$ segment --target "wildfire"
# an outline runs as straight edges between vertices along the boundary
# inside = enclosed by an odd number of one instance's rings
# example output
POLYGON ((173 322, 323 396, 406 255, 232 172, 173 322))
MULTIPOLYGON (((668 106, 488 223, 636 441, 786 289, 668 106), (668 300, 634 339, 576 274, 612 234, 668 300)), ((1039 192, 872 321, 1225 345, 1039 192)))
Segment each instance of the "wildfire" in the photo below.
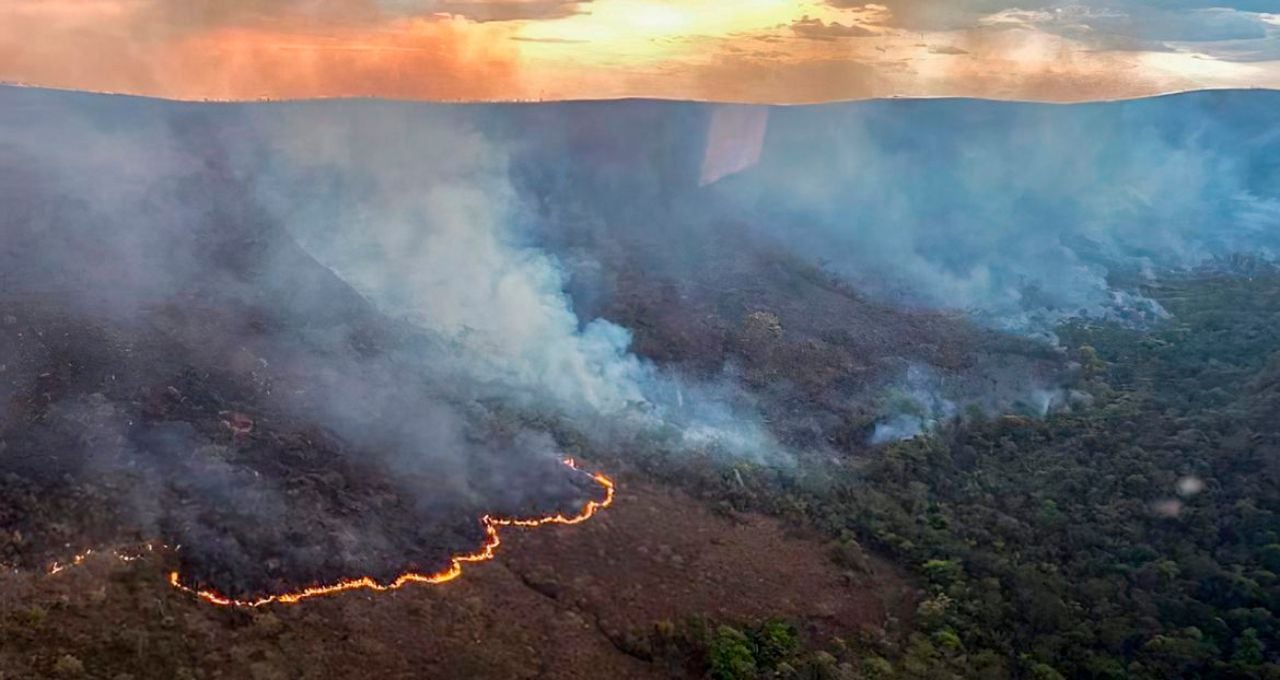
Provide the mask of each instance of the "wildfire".
MULTIPOLYGON (((584 473, 604 489, 604 499, 588 501, 577 514, 570 516, 559 514, 536 518, 501 518, 485 515, 482 519, 485 531, 485 540, 476 552, 452 557, 448 568, 433 574, 408 572, 385 584, 368 577, 341 580, 335 583, 307 587, 297 591, 277 594, 251 600, 238 600, 226 597, 214 591, 195 588, 183 584, 179 572, 170 572, 168 580, 172 586, 203 601, 221 606, 258 607, 275 602, 290 604, 309 598, 362 588, 382 592, 398 589, 409 583, 438 584, 454 580, 462 574, 462 564, 470 562, 479 562, 493 559, 501 543, 498 528, 504 526, 532 528, 549 524, 580 524, 613 503, 615 491, 614 482, 602 473, 584 473)), ((120 561, 131 562, 143 557, 142 552, 154 552, 158 549, 168 550, 169 546, 147 542, 137 551, 113 550, 110 554, 120 561)), ((54 562, 46 570, 52 576, 71 567, 79 566, 98 551, 87 549, 65 562, 54 562)), ((581 471, 573 458, 567 458, 562 463, 576 471, 581 471)))
POLYGON ((81 565, 87 559, 96 551, 89 549, 76 555, 69 561, 64 563, 60 562, 53 562, 49 567, 47 572, 51 575, 56 574, 68 568, 81 565))
MULTIPOLYGON (((358 589, 366 589, 382 592, 398 589, 409 583, 438 584, 453 580, 462 575, 463 563, 478 562, 492 559, 501 543, 499 526, 534 527, 550 524, 577 524, 587 521, 598 511, 613 503, 615 489, 612 480, 600 473, 585 473, 605 490, 604 499, 588 501, 577 514, 570 516, 559 514, 537 518, 500 518, 487 515, 482 518, 485 531, 485 540, 476 552, 452 557, 448 568, 433 574, 410 572, 401 575, 389 583, 381 583, 368 576, 343 580, 330 584, 311 586, 297 591, 277 594, 251 600, 235 600, 214 591, 195 588, 183 584, 181 576, 176 570, 169 574, 169 583, 174 587, 211 604, 240 607, 260 607, 274 602, 292 604, 309 598, 358 589)), ((565 459, 564 464, 575 470, 580 470, 573 459, 565 459)), ((84 560, 82 556, 77 556, 76 564, 84 560)))
MULTIPOLYGON (((88 549, 74 556, 68 562, 53 562, 47 569, 48 575, 53 575, 72 567, 80 566, 91 556, 100 552, 93 549, 88 549)), ((133 562, 143 557, 142 551, 153 552, 157 549, 155 543, 146 543, 141 545, 138 551, 132 552, 116 549, 109 553, 119 560, 125 562, 133 562)), ((160 545, 161 549, 169 546, 160 545)))

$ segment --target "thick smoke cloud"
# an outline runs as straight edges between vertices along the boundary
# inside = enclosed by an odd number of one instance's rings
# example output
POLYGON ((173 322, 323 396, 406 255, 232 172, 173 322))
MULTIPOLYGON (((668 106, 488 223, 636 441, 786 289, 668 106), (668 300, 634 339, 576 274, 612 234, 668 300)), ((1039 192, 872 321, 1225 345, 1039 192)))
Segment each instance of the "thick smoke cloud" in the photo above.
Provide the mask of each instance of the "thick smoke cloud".
MULTIPOLYGON (((356 573, 387 579, 404 569, 439 570, 445 556, 475 548, 481 515, 522 516, 578 507, 599 488, 561 465, 562 452, 551 431, 578 432, 593 446, 647 446, 728 453, 780 462, 764 429, 715 386, 689 384, 628 353, 629 332, 605 320, 580 320, 572 308, 558 260, 529 240, 501 147, 466 122, 463 111, 356 102, 262 107, 200 106, 8 89, 0 111, 5 243, 1 280, 4 419, 0 423, 4 470, 44 484, 42 493, 111 499, 111 513, 78 512, 72 544, 160 538, 183 545, 181 561, 197 582, 231 594, 255 595, 356 573)), ((42 528, 27 508, 30 560, 65 542, 42 528)))
POLYGON ((1242 253, 1273 257, 1280 242, 1280 175, 1273 161, 1280 144, 1280 132, 1263 108, 1280 103, 1274 96, 1225 93, 1102 105, 1052 107, 956 101, 881 102, 774 111, 759 164, 712 187, 718 198, 745 223, 832 269, 863 290, 912 304, 968 311, 993 326, 1024 332, 1047 332, 1061 319, 1078 314, 1158 318, 1163 311, 1128 286, 1112 285, 1116 275, 1152 275, 1162 269, 1194 266, 1211 257, 1242 253))
POLYGON ((331 106, 291 105, 255 110, 252 123, 269 143, 266 168, 255 168, 258 195, 305 249, 385 311, 429 332, 439 348, 420 361, 435 383, 464 387, 474 395, 497 396, 526 409, 548 411, 578 420, 583 431, 619 437, 647 437, 659 432, 676 435, 671 445, 702 449, 711 447, 761 460, 780 455, 760 424, 713 385, 688 384, 629 353, 630 331, 605 319, 579 319, 566 292, 568 278, 557 257, 535 243, 531 211, 510 183, 508 151, 469 120, 467 108, 427 110, 412 106, 370 103, 331 106))
POLYGON ((259 119, 270 146, 271 171, 259 177, 261 192, 302 246, 376 303, 435 334, 459 354, 456 361, 474 380, 502 385, 529 403, 548 396, 575 411, 617 412, 642 399, 638 384, 643 367, 627 353, 627 331, 602 320, 581 324, 565 302, 563 277, 551 256, 518 240, 519 211, 506 180, 503 156, 460 116, 416 112, 404 107, 377 105, 318 109, 301 106, 273 118, 270 111, 259 119))
MULTIPOLYGON (((586 253, 566 259, 573 283, 590 282, 591 295, 575 294, 575 304, 627 314, 638 284, 659 288, 660 310, 714 308, 749 317, 761 310, 780 318, 779 335, 802 329, 818 345, 833 334, 855 341, 860 384, 877 386, 871 393, 933 394, 907 402, 955 405, 938 411, 1045 412, 1066 400, 1053 375, 1038 375, 1025 363, 970 357, 957 362, 928 350, 961 351, 973 344, 961 322, 935 335, 918 327, 918 317, 887 315, 861 304, 828 306, 827 294, 774 273, 797 262, 814 265, 896 312, 931 310, 1052 344, 1056 324, 1081 314, 1141 325, 1165 319, 1166 311, 1141 293, 1143 281, 1232 254, 1272 257, 1280 234, 1280 139, 1273 112, 1280 102, 1272 92, 1224 92, 1065 107, 958 100, 879 101, 806 107, 737 107, 637 102, 542 107, 524 114, 493 112, 494 125, 515 139, 517 186, 539 210, 538 231, 554 252, 586 253), (913 380, 904 364, 925 367, 938 379, 913 380), (836 310, 845 317, 830 324, 814 323, 836 310), (631 268, 647 273, 642 283, 624 273, 631 268), (791 300, 788 291, 804 291, 808 296, 791 300)), ((796 399, 767 360, 748 381, 771 381, 763 390, 783 402, 796 399)), ((882 422, 900 415, 902 400, 884 398, 882 422)), ((811 362, 789 367, 784 379, 823 369, 811 362)), ((825 385, 804 397, 811 406, 832 396, 825 385)), ((858 405, 872 397, 845 389, 843 397, 858 405)), ((747 349, 746 363, 768 353, 747 349)))
MULTIPOLYGON (((418 358, 405 353, 440 390, 463 392, 467 398, 500 396, 513 405, 581 418, 604 418, 623 433, 674 427, 688 430, 691 445, 709 445, 719 438, 737 453, 766 456, 767 437, 725 405, 702 403, 716 388, 686 384, 628 353, 629 331, 603 319, 579 320, 565 291, 567 278, 556 258, 529 240, 527 210, 509 183, 505 150, 468 120, 468 110, 374 103, 333 103, 220 108, 208 113, 191 107, 104 98, 80 100, 84 107, 45 105, 37 95, 10 109, 3 140, 12 157, 30 160, 5 166, 24 184, 42 180, 82 214, 51 216, 46 212, 14 215, 13 226, 36 232, 49 218, 68 231, 60 246, 10 272, 13 278, 64 287, 96 305, 136 310, 210 277, 224 290, 243 288, 185 226, 212 213, 219 219, 277 225, 382 311, 403 319, 429 337, 418 358), (194 186, 209 156, 216 157, 243 206, 232 209, 210 188, 194 186), (715 420, 736 423, 719 437, 715 420)), ((310 298, 295 286, 295 251, 273 252, 251 284, 292 297, 292 306, 310 312, 332 307, 336 301, 310 298)), ((47 212, 56 201, 14 201, 47 212)), ((312 340, 334 342, 310 330, 312 340)), ((368 404, 368 394, 352 400, 368 404)))

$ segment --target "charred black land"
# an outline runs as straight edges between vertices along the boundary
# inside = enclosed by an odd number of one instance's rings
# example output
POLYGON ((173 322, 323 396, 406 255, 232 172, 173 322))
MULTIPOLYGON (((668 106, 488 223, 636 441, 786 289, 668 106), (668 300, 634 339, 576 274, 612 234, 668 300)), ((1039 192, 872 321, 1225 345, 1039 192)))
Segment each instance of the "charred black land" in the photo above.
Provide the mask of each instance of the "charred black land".
POLYGON ((302 251, 251 199, 248 188, 234 177, 215 140, 225 132, 206 116, 176 112, 167 122, 186 146, 187 171, 144 189, 184 207, 181 218, 120 211, 78 197, 47 174, 41 158, 5 164, 0 338, 3 367, 4 564, 30 570, 65 561, 85 549, 135 548, 150 543, 179 547, 173 559, 186 584, 244 600, 364 575, 385 583, 406 572, 436 573, 449 568, 451 556, 474 552, 486 539, 480 516, 521 517, 574 512, 601 490, 585 476, 569 471, 543 442, 530 443, 528 429, 476 407, 453 403, 416 375, 407 354, 415 343, 429 342, 406 325, 377 312, 353 289, 302 251), (417 423, 447 428, 469 455, 410 448, 430 441, 407 431, 417 423), (334 391, 368 391, 336 407, 324 395, 334 391))

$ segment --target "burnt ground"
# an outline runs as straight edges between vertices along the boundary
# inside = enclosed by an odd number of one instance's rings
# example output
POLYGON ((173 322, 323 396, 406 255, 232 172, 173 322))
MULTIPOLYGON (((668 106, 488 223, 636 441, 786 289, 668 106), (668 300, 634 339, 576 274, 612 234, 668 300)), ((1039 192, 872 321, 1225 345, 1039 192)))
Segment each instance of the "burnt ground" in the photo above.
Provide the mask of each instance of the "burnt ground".
MULTIPOLYGON (((648 660, 634 639, 659 621, 697 615, 732 621, 787 616, 818 642, 911 612, 909 590, 893 568, 872 558, 872 571, 848 574, 832 560, 828 543, 757 516, 731 514, 624 470, 616 506, 584 525, 509 532, 498 561, 472 565, 459 581, 383 594, 353 593, 253 611, 223 609, 196 601, 165 583, 169 568, 231 596, 251 597, 363 573, 386 581, 406 569, 433 571, 480 541, 480 515, 528 516, 578 508, 600 490, 558 463, 558 444, 582 435, 447 389, 421 370, 421 356, 447 357, 433 339, 382 315, 336 275, 313 260, 251 200, 252 190, 221 155, 227 121, 175 111, 160 114, 179 142, 180 170, 155 179, 133 205, 102 207, 68 189, 57 164, 34 155, 0 169, 0 447, 0 678, 76 675, 98 678, 377 678, 666 677, 670 670, 648 660), (126 547, 155 539, 183 549, 125 565, 105 557, 49 577, 44 567, 86 548, 126 547), (183 219, 153 210, 180 198, 183 219)), ((908 362, 920 362, 984 388, 1001 375, 1059 369, 1044 349, 991 335, 954 316, 908 311, 873 302, 763 241, 732 238, 733 225, 712 225, 686 246, 688 258, 708 266, 654 270, 650 256, 669 241, 662 229, 636 229, 628 240, 599 233, 548 233, 553 252, 585 250, 604 280, 589 282, 574 268, 570 291, 582 319, 604 316, 634 331, 636 353, 681 373, 714 378, 729 367, 784 446, 856 458, 875 422, 874 394, 908 362)), ((9 107, 17 129, 46 112, 9 107)), ((625 458, 630 451, 600 451, 599 460, 625 458)))
MULTIPOLYGON (((0 351, 4 357, 4 416, 0 424, 0 563, 17 568, 40 568, 86 547, 151 542, 183 547, 174 556, 187 584, 236 598, 250 599, 362 574, 385 582, 404 572, 436 573, 448 567, 450 556, 470 552, 485 539, 480 516, 521 517, 574 512, 602 492, 588 477, 565 468, 556 456, 522 449, 510 424, 486 421, 472 425, 477 442, 461 460, 433 451, 413 451, 412 466, 388 455, 398 444, 394 430, 381 438, 350 440, 325 427, 337 413, 297 410, 298 393, 324 389, 309 373, 319 364, 338 372, 343 388, 361 384, 346 374, 349 357, 294 345, 284 354, 276 332, 240 326, 248 315, 241 306, 150 310, 123 323, 109 317, 70 314, 53 299, 0 299, 0 351), (279 391, 294 396, 287 410, 272 396, 279 391), (241 342, 219 347, 229 337, 241 342)), ((443 408, 406 379, 377 381, 378 389, 425 421, 443 408)))
MULTIPOLYGON (((321 426, 272 411, 265 390, 293 390, 288 362, 273 356, 266 367, 244 346, 217 347, 223 324, 215 310, 162 310, 122 327, 52 313, 47 299, 6 300, 5 348, 11 380, 4 434, 7 450, 3 500, 5 562, 19 568, 0 577, 0 662, 4 679, 53 677, 82 666, 84 677, 198 678, 528 678, 670 677, 671 670, 638 654, 633 641, 656 623, 696 615, 734 622, 785 616, 818 642, 862 628, 884 629, 890 613, 903 618, 912 610, 910 590, 892 566, 873 559, 874 572, 850 574, 831 560, 828 542, 759 516, 714 510, 706 503, 624 471, 615 505, 583 525, 506 531, 498 561, 469 565, 461 579, 439 586, 410 586, 390 594, 357 592, 250 611, 209 606, 166 585, 166 572, 174 566, 235 594, 259 594, 297 583, 369 572, 389 579, 415 555, 435 556, 468 550, 478 541, 474 514, 458 513, 460 528, 442 524, 438 508, 425 535, 406 513, 405 488, 389 485, 378 466, 359 466, 348 445, 321 426), (288 522, 260 524, 223 496, 184 485, 207 474, 210 462, 278 483, 288 496, 288 522), (104 555, 53 576, 42 567, 86 547, 110 548, 155 539, 181 544, 199 527, 217 528, 236 538, 237 552, 225 553, 219 541, 126 564, 104 555), (352 522, 395 540, 390 551, 357 551, 363 561, 336 564, 289 558, 279 547, 293 540, 337 555, 352 522), (112 422, 101 431, 133 445, 131 466, 102 455, 114 445, 106 438, 83 440, 86 423, 112 422), (200 444, 165 448, 144 443, 155 427, 181 427, 200 444), (119 503, 142 483, 160 515, 140 515, 119 503), (22 452, 45 452, 24 469, 22 452), (430 540, 453 535, 447 548, 430 540)), ((588 487, 576 495, 510 500, 512 514, 529 513, 558 498, 571 507, 599 491, 588 487)))
POLYGON ((872 558, 872 573, 850 574, 835 565, 824 542, 760 516, 716 513, 688 496, 639 479, 622 479, 616 504, 585 525, 506 531, 498 560, 469 566, 461 579, 438 586, 411 586, 386 594, 358 592, 253 610, 221 608, 201 603, 164 585, 162 561, 150 559, 125 564, 104 556, 53 576, 32 572, 0 575, 0 667, 6 680, 78 675, 65 669, 83 667, 82 677, 107 678, 496 678, 670 678, 668 669, 632 655, 625 636, 650 629, 655 622, 703 614, 730 621, 783 616, 801 623, 802 633, 817 642, 864 627, 883 628, 889 615, 902 617, 911 610, 911 591, 890 566, 872 558))
POLYGON ((137 205, 105 207, 67 189, 63 166, 38 156, 0 167, 0 231, 6 235, 0 258, 0 565, 37 569, 86 547, 156 541, 173 546, 186 584, 247 600, 363 574, 385 582, 406 571, 437 573, 484 540, 481 516, 524 517, 575 511, 601 491, 591 480, 566 468, 549 436, 511 421, 470 395, 456 394, 447 380, 429 378, 430 356, 442 356, 433 339, 379 312, 333 272, 316 262, 256 204, 214 140, 218 129, 198 114, 168 121, 184 145, 180 167, 141 187, 137 205), (152 201, 183 201, 187 219, 150 211, 152 201))

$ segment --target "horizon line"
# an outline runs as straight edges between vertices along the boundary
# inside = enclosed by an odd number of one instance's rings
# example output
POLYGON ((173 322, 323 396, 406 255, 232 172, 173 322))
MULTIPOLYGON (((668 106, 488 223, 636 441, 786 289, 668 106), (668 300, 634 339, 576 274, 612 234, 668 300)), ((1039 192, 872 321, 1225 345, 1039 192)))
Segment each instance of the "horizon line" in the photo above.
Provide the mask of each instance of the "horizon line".
POLYGON ((323 102, 375 102, 461 106, 474 105, 584 104, 593 103, 648 102, 678 104, 779 107, 812 107, 866 102, 931 100, 975 101, 1012 104, 1029 104, 1059 106, 1071 106, 1139 101, 1213 92, 1265 92, 1280 93, 1280 88, 1261 86, 1233 87, 1208 87, 1177 89, 1150 94, 1108 98, 1065 100, 1031 99, 954 95, 909 95, 893 94, 880 96, 840 98, 807 102, 773 102, 721 99, 701 99, 635 95, 569 98, 527 99, 444 99, 406 98, 369 95, 346 95, 288 98, 261 97, 257 98, 184 98, 119 91, 80 89, 0 80, 0 88, 39 90, 58 93, 127 98, 181 104, 235 105, 252 104, 281 104, 323 102))

